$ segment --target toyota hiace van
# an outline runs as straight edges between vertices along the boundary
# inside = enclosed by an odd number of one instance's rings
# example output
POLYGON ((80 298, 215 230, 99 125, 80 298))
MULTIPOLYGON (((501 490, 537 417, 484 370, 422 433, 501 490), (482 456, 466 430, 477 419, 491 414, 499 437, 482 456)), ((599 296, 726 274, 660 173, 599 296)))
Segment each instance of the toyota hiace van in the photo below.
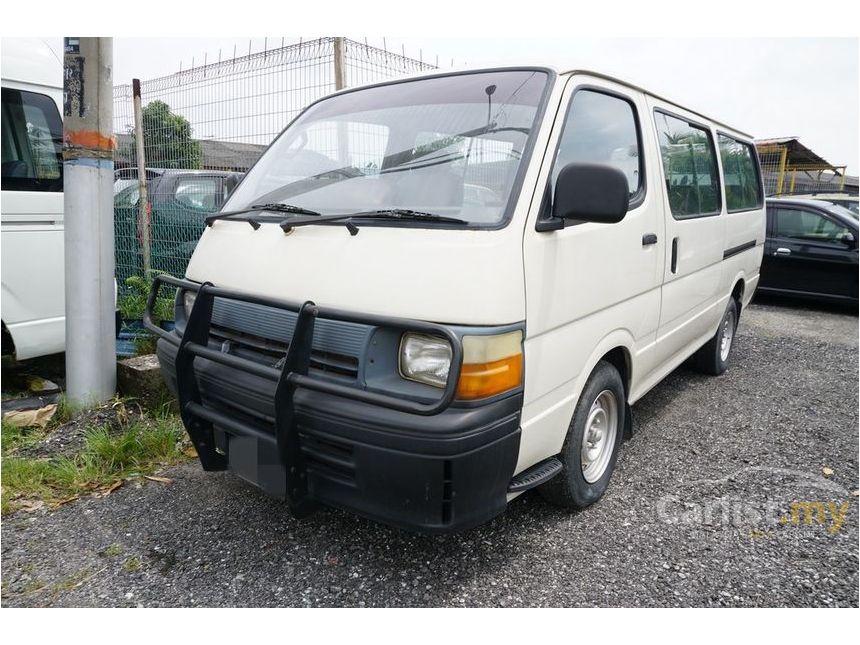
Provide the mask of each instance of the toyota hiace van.
POLYGON ((757 285, 765 235, 762 183, 751 135, 621 80, 593 72, 516 67, 434 74, 342 91, 311 104, 277 138, 232 194, 222 211, 211 216, 183 277, 159 276, 150 300, 163 288, 176 288, 176 330, 168 332, 148 323, 160 338, 157 352, 166 381, 178 396, 182 418, 205 470, 229 469, 273 494, 283 496, 299 517, 323 503, 412 531, 453 533, 488 521, 523 491, 536 487, 555 504, 580 509, 597 501, 607 488, 624 437, 631 433, 631 406, 687 358, 711 375, 727 370, 738 322, 757 285))

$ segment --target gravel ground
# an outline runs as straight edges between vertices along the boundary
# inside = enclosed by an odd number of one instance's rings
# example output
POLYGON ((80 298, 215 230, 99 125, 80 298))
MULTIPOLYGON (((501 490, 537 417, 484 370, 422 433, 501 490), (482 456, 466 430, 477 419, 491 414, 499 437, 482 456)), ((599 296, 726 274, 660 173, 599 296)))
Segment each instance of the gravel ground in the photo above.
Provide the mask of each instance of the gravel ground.
POLYGON ((858 319, 856 313, 770 302, 754 305, 743 315, 729 373, 709 379, 682 367, 633 407, 637 434, 624 445, 610 488, 601 503, 572 515, 549 506, 533 491, 519 498, 495 521, 459 536, 427 537, 406 534, 338 511, 322 511, 302 522, 291 519, 282 505, 227 473, 204 474, 195 462, 165 472, 174 482, 130 484, 103 498, 82 499, 51 512, 18 513, 2 521, 3 606, 272 606, 858 606, 858 319), (791 502, 824 502, 808 517, 791 515, 791 502))

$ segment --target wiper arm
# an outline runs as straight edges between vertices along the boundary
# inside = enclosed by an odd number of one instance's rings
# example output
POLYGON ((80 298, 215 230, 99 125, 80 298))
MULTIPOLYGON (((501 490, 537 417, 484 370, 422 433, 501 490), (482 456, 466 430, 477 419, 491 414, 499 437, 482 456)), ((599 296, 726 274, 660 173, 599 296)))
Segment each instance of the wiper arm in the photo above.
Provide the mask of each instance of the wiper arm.
POLYGON ((469 224, 466 220, 408 209, 386 209, 335 215, 328 215, 308 217, 294 217, 283 220, 280 224, 285 233, 289 233, 292 229, 297 227, 317 224, 342 223, 346 226, 352 236, 356 235, 359 230, 352 218, 363 219, 388 219, 429 221, 465 225, 469 224))
POLYGON ((357 235, 359 231, 358 227, 351 221, 352 214, 340 214, 338 215, 316 215, 308 217, 292 217, 282 220, 279 225, 285 233, 290 233, 293 228, 309 225, 333 223, 341 223, 346 226, 351 236, 357 235))
POLYGON ((465 220, 457 218, 444 216, 432 213, 408 209, 393 208, 354 213, 350 217, 363 218, 393 219, 406 220, 418 220, 465 225, 469 223, 465 220))
MULTIPOLYGON (((256 204, 244 209, 222 212, 208 216, 205 221, 207 226, 211 226, 216 221, 222 219, 234 219, 236 216, 256 212, 291 213, 289 214, 312 216, 320 216, 321 214, 315 211, 298 206, 280 203, 268 203, 266 204, 256 204)), ((251 216, 244 219, 256 230, 260 227, 260 222, 251 216)))
POLYGON ((319 216, 321 213, 298 206, 281 203, 270 203, 266 204, 256 204, 250 207, 255 210, 288 213, 303 215, 319 216))

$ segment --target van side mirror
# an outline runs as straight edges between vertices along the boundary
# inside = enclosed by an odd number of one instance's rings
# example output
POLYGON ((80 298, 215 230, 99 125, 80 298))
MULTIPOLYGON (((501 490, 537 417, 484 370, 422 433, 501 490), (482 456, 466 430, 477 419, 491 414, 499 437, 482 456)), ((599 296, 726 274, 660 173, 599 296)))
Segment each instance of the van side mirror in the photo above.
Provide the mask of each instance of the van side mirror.
POLYGON ((561 171, 556 182, 553 203, 553 217, 569 220, 600 223, 617 223, 623 220, 629 206, 629 188, 627 178, 621 170, 608 165, 584 163, 572 163, 565 166, 561 171))

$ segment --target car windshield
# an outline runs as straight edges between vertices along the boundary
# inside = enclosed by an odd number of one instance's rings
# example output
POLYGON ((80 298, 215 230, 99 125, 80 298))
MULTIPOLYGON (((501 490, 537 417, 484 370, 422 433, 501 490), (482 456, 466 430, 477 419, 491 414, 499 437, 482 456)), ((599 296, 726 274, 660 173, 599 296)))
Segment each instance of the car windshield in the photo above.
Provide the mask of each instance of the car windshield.
POLYGON ((829 208, 830 212, 836 213, 857 220, 858 218, 858 213, 853 211, 846 207, 842 205, 836 204, 831 204, 829 208))
MULTIPOLYGON (((408 209, 461 220, 477 226, 495 226, 504 220, 527 146, 534 131, 538 111, 548 78, 546 72, 518 70, 453 75, 384 85, 340 94, 316 103, 303 113, 269 148, 224 206, 224 211, 234 211, 260 204, 283 203, 328 215, 398 209, 408 209)), ((404 219, 378 220, 385 225, 403 225, 404 219)), ((421 226, 445 225, 428 219, 421 226)))

